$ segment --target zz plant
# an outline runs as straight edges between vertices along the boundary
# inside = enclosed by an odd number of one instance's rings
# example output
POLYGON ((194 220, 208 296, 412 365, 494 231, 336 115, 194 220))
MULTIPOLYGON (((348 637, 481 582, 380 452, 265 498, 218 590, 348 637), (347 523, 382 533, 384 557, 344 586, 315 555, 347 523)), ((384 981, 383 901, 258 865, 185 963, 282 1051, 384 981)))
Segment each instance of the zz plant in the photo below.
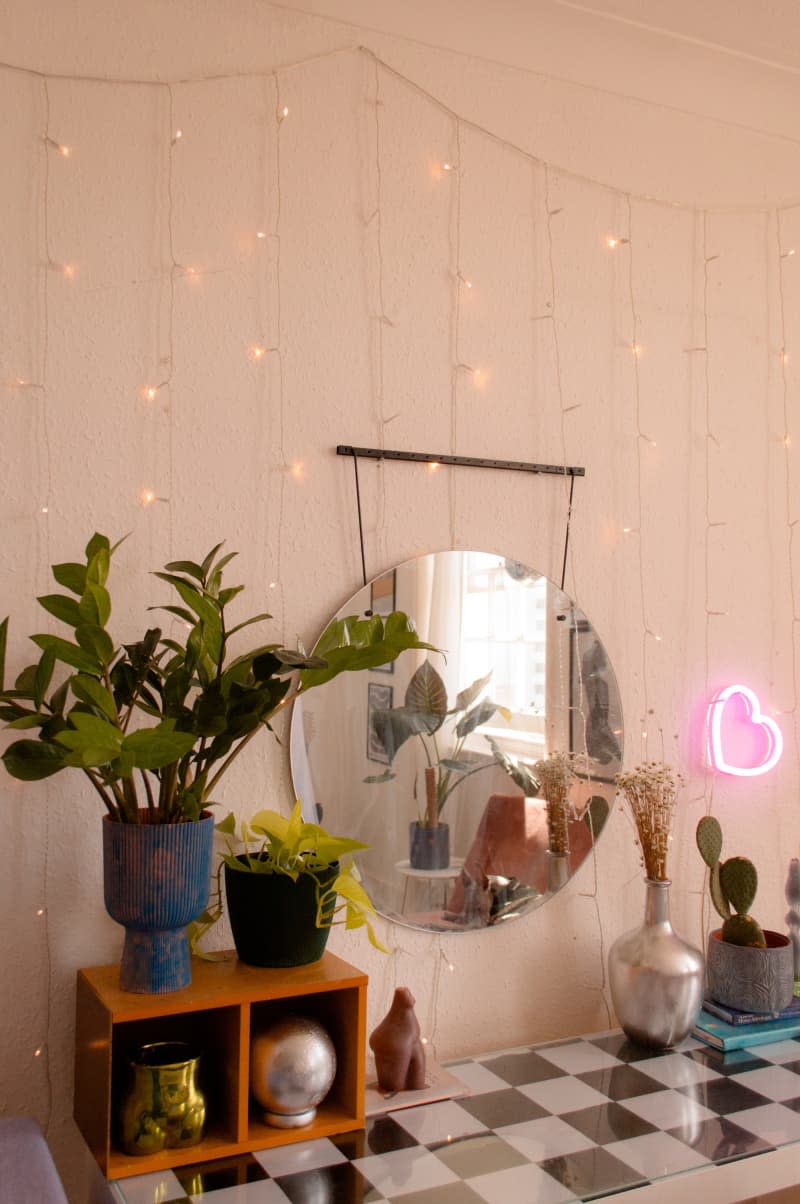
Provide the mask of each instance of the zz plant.
POLYGON ((138 641, 121 644, 108 629, 113 604, 107 584, 112 556, 118 546, 96 532, 86 545, 85 562, 52 565, 54 580, 66 591, 37 598, 43 609, 68 629, 68 637, 40 632, 31 636, 41 655, 7 687, 4 672, 8 619, 0 623, 0 716, 14 732, 38 730, 37 737, 24 736, 9 745, 2 758, 8 773, 21 780, 41 780, 68 768, 82 770, 114 822, 174 823, 197 820, 213 800, 218 783, 245 746, 297 695, 344 672, 378 666, 394 659, 406 648, 423 647, 408 617, 401 612, 364 619, 353 616, 331 622, 311 655, 266 643, 231 657, 230 640, 244 629, 272 617, 264 612, 234 623, 229 616, 230 605, 244 587, 223 585, 223 571, 236 553, 221 554, 218 543, 201 562, 178 559, 154 575, 171 588, 174 600, 157 608, 178 621, 187 634, 183 640, 150 626, 138 641))

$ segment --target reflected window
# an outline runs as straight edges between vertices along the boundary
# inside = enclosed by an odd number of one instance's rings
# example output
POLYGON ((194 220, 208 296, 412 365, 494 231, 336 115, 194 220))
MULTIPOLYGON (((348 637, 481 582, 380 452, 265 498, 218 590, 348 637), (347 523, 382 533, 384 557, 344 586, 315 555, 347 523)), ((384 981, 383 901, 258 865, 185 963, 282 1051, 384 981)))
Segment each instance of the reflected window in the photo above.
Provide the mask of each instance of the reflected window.
POLYGON ((486 753, 485 734, 500 741, 508 750, 533 761, 544 755, 547 676, 547 579, 517 563, 476 552, 465 552, 462 559, 462 620, 460 636, 459 659, 462 671, 459 690, 492 670, 491 697, 513 713, 508 723, 498 716, 496 721, 484 725, 466 744, 471 751, 486 753))

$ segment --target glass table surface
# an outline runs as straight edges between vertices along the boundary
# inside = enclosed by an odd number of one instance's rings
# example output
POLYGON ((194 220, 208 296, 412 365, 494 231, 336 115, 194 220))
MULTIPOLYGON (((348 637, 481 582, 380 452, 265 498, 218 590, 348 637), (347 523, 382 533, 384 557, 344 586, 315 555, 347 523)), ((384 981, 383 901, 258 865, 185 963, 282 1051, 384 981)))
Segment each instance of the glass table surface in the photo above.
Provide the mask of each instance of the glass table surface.
POLYGON ((467 1095, 369 1117, 364 1130, 116 1181, 110 1187, 119 1204, 163 1204, 201 1200, 209 1204, 395 1204, 549 1204, 619 1198, 630 1204, 698 1201, 721 1204, 800 1182, 800 1037, 723 1055, 692 1038, 661 1054, 630 1044, 621 1032, 612 1032, 491 1053, 450 1062, 447 1068, 465 1085, 467 1095))

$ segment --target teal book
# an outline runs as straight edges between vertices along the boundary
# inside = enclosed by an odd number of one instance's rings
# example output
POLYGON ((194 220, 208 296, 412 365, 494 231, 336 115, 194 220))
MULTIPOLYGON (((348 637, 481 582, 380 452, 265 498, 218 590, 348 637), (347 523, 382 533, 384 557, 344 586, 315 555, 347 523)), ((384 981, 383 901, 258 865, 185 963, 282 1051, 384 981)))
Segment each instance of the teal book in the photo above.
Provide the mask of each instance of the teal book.
MULTIPOLYGON (((800 1015, 796 1014, 744 1025, 732 1025, 702 1009, 691 1033, 694 1037, 715 1048, 725 1051, 764 1044, 800 1036, 800 1015)), ((798 1057, 800 1061, 800 1043, 798 1049, 798 1057)))

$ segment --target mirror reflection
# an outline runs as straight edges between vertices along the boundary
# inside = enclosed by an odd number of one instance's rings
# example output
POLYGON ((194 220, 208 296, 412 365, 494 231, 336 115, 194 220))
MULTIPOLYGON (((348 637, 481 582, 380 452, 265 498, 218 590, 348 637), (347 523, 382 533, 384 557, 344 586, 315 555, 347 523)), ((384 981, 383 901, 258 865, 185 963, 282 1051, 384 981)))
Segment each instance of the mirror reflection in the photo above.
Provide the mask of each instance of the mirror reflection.
POLYGON ((294 786, 306 816, 371 846, 358 859, 364 882, 379 912, 396 922, 438 931, 467 931, 501 924, 550 898, 580 866, 600 834, 615 796, 614 779, 622 764, 623 722, 617 682, 601 640, 585 615, 560 588, 532 568, 493 554, 473 551, 445 551, 418 557, 376 578, 352 597, 336 616, 403 610, 412 617, 422 638, 441 652, 408 652, 381 669, 340 676, 297 700, 291 720, 291 755, 294 786))

